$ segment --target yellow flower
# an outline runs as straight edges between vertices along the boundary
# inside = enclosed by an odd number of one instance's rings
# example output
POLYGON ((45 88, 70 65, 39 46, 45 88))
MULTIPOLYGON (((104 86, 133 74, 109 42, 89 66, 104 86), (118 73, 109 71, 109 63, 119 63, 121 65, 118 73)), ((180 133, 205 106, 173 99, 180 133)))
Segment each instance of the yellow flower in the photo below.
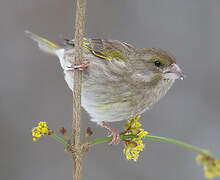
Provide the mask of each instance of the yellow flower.
POLYGON ((38 126, 33 128, 32 131, 33 140, 34 142, 38 140, 41 136, 46 135, 48 135, 49 130, 48 127, 47 123, 42 121, 41 120, 38 124, 38 126))
POLYGON ((211 155, 199 154, 198 155, 196 158, 196 160, 198 164, 202 164, 203 166, 204 174, 206 178, 211 179, 215 177, 216 176, 220 176, 220 159, 213 158, 211 155))
POLYGON ((124 154, 126 155, 126 159, 128 160, 132 160, 136 162, 139 156, 139 153, 143 151, 144 147, 144 145, 142 139, 143 138, 148 134, 148 132, 141 128, 139 128, 143 125, 139 122, 137 121, 140 119, 140 115, 129 118, 128 122, 124 127, 125 130, 124 135, 135 135, 138 137, 134 138, 127 139, 123 142, 125 142, 125 147, 123 150, 124 154))

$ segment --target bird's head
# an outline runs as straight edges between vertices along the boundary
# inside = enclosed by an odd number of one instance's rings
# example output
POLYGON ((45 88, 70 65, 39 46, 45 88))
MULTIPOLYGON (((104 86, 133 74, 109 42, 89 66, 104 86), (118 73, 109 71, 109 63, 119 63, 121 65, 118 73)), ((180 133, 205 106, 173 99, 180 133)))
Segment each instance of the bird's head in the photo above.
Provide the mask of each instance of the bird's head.
POLYGON ((154 48, 146 50, 142 53, 146 55, 145 58, 145 62, 149 70, 153 72, 153 74, 160 74, 163 79, 167 79, 174 80, 179 79, 183 80, 184 78, 184 74, 180 67, 178 65, 176 60, 174 56, 168 52, 158 48, 154 48))
POLYGON ((183 80, 184 78, 184 74, 180 67, 178 65, 176 60, 174 56, 168 52, 158 48, 153 48, 149 50, 149 53, 153 55, 152 56, 148 62, 152 66, 152 70, 157 73, 161 74, 164 79, 170 79, 174 80, 179 79, 183 80))

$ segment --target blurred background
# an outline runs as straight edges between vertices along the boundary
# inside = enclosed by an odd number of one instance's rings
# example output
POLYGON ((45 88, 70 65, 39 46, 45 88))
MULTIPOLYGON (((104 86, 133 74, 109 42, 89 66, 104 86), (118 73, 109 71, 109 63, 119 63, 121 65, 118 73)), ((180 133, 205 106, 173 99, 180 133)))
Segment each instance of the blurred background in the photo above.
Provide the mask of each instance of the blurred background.
MULTIPOLYGON (((207 149, 220 157, 220 70, 220 60, 219 56, 220 48, 220 0, 214 0, 98 0, 88 1, 87 7, 86 26, 86 37, 95 38, 99 37, 108 39, 116 39, 130 43, 139 48, 143 47, 147 48, 156 47, 167 49, 173 53, 188 76, 184 81, 177 81, 170 91, 162 100, 142 116, 144 126, 151 134, 175 138, 207 149)), ((0 5, 0 119, 0 173, 1 179, 10 180, 56 180, 72 178, 72 156, 64 152, 64 147, 50 138, 43 138, 36 143, 32 143, 31 128, 36 125, 38 120, 44 120, 48 122, 51 129, 56 129, 64 125, 71 134, 72 104, 72 95, 63 78, 63 74, 57 58, 45 54, 39 51, 36 45, 24 35, 24 30, 30 30, 52 41, 63 43, 63 38, 73 38, 75 13, 75 0, 1 0, 0 5)), ((84 157, 84 179, 97 180, 130 180, 135 179, 158 180, 200 180, 204 179, 202 168, 196 165, 195 160, 196 153, 168 144, 146 141, 146 147, 137 163, 128 162, 122 153, 123 146, 109 146, 105 144, 101 144, 91 149, 84 157)), ((83 110, 83 130, 90 126, 94 132, 93 138, 106 136, 107 131, 90 122, 88 114, 83 110)), ((125 122, 112 124, 115 127, 122 128, 125 122)))

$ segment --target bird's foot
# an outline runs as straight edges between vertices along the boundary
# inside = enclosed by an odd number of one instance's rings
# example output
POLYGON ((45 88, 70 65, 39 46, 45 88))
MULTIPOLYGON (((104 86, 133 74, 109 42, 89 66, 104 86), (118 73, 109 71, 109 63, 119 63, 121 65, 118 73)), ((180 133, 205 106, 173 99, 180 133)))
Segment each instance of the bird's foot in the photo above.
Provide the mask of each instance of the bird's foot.
POLYGON ((78 70, 82 71, 87 69, 89 64, 89 62, 88 61, 84 61, 81 65, 72 65, 69 67, 67 67, 66 71, 71 71, 78 70))
POLYGON ((110 137, 111 136, 113 136, 112 140, 107 144, 111 145, 114 144, 119 144, 120 140, 120 133, 117 129, 113 128, 109 125, 104 122, 102 122, 102 126, 109 130, 111 133, 110 137))

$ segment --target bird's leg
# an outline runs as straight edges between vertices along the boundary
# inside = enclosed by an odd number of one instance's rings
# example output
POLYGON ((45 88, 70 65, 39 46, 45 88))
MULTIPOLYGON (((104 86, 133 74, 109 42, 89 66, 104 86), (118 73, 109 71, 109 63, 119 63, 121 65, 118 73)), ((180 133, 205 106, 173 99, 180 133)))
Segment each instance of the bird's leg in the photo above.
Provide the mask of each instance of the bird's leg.
POLYGON ((119 144, 120 140, 120 133, 117 129, 113 128, 109 125, 104 122, 103 121, 101 125, 107 129, 111 132, 111 135, 109 135, 114 137, 112 139, 108 144, 112 145, 110 144, 119 144))
POLYGON ((89 62, 88 61, 84 61, 81 65, 74 65, 74 64, 69 67, 67 67, 66 71, 71 71, 78 70, 82 71, 87 69, 88 67, 89 62))

